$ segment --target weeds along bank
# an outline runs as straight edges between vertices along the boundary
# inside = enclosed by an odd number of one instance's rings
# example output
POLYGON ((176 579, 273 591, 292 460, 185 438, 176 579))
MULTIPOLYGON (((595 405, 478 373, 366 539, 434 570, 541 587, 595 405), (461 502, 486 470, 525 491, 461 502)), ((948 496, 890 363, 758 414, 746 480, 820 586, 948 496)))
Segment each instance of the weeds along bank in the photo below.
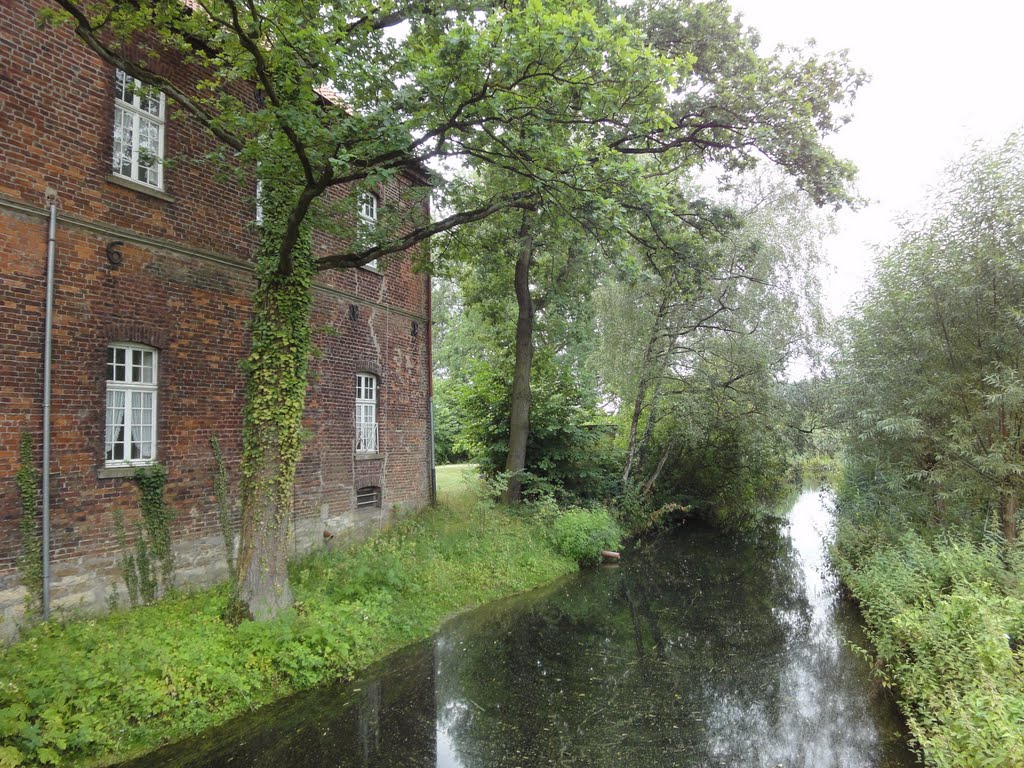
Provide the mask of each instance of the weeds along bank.
POLYGON ((900 510, 876 505, 847 486, 840 493, 840 525, 833 555, 840 574, 861 607, 884 685, 895 692, 926 765, 941 768, 985 767, 1018 768, 1024 764, 1024 590, 1021 583, 1022 555, 1019 548, 1009 553, 997 538, 980 539, 955 530, 916 532, 900 523, 900 510))
POLYGON ((36 626, 0 655, 0 766, 102 764, 193 734, 291 692, 343 679, 402 645, 432 634, 449 615, 487 601, 538 586, 576 569, 575 548, 608 548, 618 543, 618 529, 607 511, 579 510, 567 514, 566 533, 555 535, 553 521, 563 515, 537 509, 514 516, 473 496, 473 475, 463 471, 442 478, 441 504, 358 548, 320 552, 292 564, 290 574, 296 599, 295 608, 275 621, 229 626, 220 618, 229 597, 225 588, 171 596, 155 604, 94 619, 36 626))

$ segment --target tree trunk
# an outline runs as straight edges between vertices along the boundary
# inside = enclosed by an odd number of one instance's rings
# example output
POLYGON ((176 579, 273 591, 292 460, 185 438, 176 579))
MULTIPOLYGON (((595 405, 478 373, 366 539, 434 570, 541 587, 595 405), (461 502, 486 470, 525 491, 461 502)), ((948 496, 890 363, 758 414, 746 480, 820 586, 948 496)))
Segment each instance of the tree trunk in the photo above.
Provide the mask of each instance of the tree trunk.
POLYGON ((646 482, 643 487, 642 494, 646 496, 652 491, 655 484, 669 457, 671 452, 674 448, 674 443, 670 440, 664 451, 654 472, 646 482))
POLYGON ((647 418, 643 434, 635 446, 634 453, 634 465, 642 465, 646 455, 647 448, 650 442, 656 422, 661 390, 661 381, 656 382, 649 404, 647 418))
POLYGON ((246 379, 241 487, 242 512, 236 598, 243 613, 247 611, 256 620, 270 619, 293 602, 286 567, 291 543, 295 472, 301 451, 302 417, 305 405, 311 337, 310 316, 312 299, 311 288, 314 271, 310 226, 303 226, 297 243, 290 250, 291 269, 282 274, 279 234, 284 231, 284 220, 294 206, 294 194, 265 190, 263 199, 264 221, 257 257, 258 284, 253 301, 251 352, 245 364, 246 379))
POLYGON ((631 419, 624 470, 622 478, 623 483, 627 483, 631 476, 633 468, 638 461, 639 449, 637 443, 638 427, 649 383, 649 368, 654 355, 654 349, 659 337, 667 307, 667 297, 662 297, 652 330, 645 348, 639 373, 640 379, 631 419))
POLYGON ((1001 529, 1005 544, 1009 548, 1015 545, 1017 534, 1017 527, 1018 501, 1016 493, 1008 492, 1003 497, 1001 508, 1001 529))
POLYGON ((529 413, 531 401, 531 373, 533 353, 532 339, 534 320, 534 309, 530 286, 530 268, 533 257, 533 239, 530 229, 530 212, 523 211, 519 236, 519 251, 515 271, 515 290, 518 307, 515 348, 515 365, 512 386, 509 439, 509 445, 505 469, 509 474, 503 501, 507 504, 515 504, 521 500, 522 474, 526 464, 526 451, 529 432, 529 413))
POLYGON ((647 381, 646 376, 642 373, 638 385, 637 394, 634 402, 628 439, 624 471, 622 478, 623 484, 629 481, 636 458, 637 450, 637 439, 639 422, 646 393, 647 381))

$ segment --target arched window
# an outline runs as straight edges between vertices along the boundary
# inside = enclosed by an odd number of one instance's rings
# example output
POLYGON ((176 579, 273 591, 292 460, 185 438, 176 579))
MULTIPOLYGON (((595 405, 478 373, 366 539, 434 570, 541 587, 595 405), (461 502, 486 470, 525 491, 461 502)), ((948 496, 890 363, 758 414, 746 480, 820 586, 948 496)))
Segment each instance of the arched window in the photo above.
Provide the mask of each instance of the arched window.
POLYGON ((106 408, 105 429, 105 466, 110 467, 147 465, 156 462, 158 354, 156 350, 139 345, 118 343, 109 346, 107 352, 106 408))

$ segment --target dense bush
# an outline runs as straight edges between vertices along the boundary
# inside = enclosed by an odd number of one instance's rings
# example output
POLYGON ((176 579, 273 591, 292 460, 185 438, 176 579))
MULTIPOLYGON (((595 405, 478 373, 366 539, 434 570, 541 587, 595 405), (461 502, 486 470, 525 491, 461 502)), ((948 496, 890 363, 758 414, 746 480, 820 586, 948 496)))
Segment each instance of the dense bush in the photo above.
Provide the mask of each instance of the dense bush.
POLYGON ((607 510, 602 508, 594 509, 572 508, 557 517, 553 525, 553 534, 556 548, 563 556, 573 559, 581 565, 591 565, 600 561, 602 550, 614 550, 620 546, 622 533, 618 525, 607 510))
POLYGON ((786 441, 786 432, 773 423, 753 418, 738 418, 731 411, 735 404, 717 407, 712 404, 694 402, 664 420, 655 431, 645 464, 644 473, 651 473, 665 451, 671 453, 660 474, 653 498, 655 505, 683 503, 716 524, 742 526, 756 520, 765 507, 776 500, 786 489, 789 447, 786 441))
MULTIPOLYGON (((618 493, 622 462, 621 450, 614 445, 614 429, 596 406, 593 395, 582 386, 572 369, 543 350, 538 350, 534 363, 531 390, 530 427, 523 487, 526 498, 539 494, 553 493, 563 498, 603 499, 618 493)), ((457 389, 454 398, 462 419, 461 439, 456 446, 474 455, 483 474, 493 477, 504 470, 508 447, 513 361, 509 356, 478 359, 471 367, 472 373, 465 385, 457 389)))
POLYGON ((1024 599, 1016 566, 1008 566, 998 543, 976 544, 946 536, 931 543, 912 533, 894 542, 883 543, 873 530, 845 525, 840 531, 834 556, 845 582, 860 603, 876 653, 882 662, 882 682, 898 691, 907 722, 927 765, 942 768, 961 766, 988 766, 1014 768, 1024 765, 1024 690, 1020 684, 1024 653, 1010 647, 1024 637, 1024 599))

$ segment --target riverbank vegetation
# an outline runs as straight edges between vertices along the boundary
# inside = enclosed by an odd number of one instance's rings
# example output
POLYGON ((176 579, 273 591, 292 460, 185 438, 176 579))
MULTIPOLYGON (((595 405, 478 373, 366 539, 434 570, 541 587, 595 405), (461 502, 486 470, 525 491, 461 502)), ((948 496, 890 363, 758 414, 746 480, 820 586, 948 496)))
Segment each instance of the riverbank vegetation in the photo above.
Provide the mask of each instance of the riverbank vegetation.
POLYGON ((292 563, 290 576, 297 600, 293 608, 274 620, 229 626, 220 618, 230 596, 227 587, 170 596, 155 604, 98 618, 40 625, 26 632, 20 642, 0 652, 0 766, 100 764, 193 734, 294 691, 342 680, 398 647, 432 634, 445 618, 468 607, 535 587, 576 569, 576 562, 556 551, 550 517, 521 509, 513 516, 491 503, 478 487, 474 467, 441 472, 442 505, 404 521, 365 544, 314 553, 292 563))
MULTIPOLYGON (((830 218, 783 176, 770 172, 744 175, 730 194, 714 194, 686 182, 680 194, 693 209, 692 217, 661 234, 672 247, 625 242, 612 254, 605 243, 579 235, 569 247, 561 231, 535 233, 536 274, 532 300, 544 310, 533 317, 528 441, 518 492, 527 501, 553 497, 564 505, 610 503, 628 528, 641 527, 668 504, 736 526, 748 523, 784 489, 793 457, 808 452, 817 390, 785 380, 788 366, 801 355, 811 361, 823 318, 817 272, 830 218)), ((441 242, 435 285, 437 456, 475 459, 486 476, 506 478, 520 314, 515 293, 514 259, 501 255, 509 237, 492 222, 462 229, 441 242)))
POLYGON ((839 503, 840 525, 835 551, 842 576, 863 609, 885 684, 895 689, 926 764, 933 766, 1024 766, 1024 594, 1021 550, 1018 543, 1019 499, 1024 487, 1024 235, 1024 137, 1017 134, 995 149, 977 149, 952 167, 926 214, 904 222, 902 236, 878 258, 875 278, 847 325, 837 365, 837 402, 847 425, 839 503))

